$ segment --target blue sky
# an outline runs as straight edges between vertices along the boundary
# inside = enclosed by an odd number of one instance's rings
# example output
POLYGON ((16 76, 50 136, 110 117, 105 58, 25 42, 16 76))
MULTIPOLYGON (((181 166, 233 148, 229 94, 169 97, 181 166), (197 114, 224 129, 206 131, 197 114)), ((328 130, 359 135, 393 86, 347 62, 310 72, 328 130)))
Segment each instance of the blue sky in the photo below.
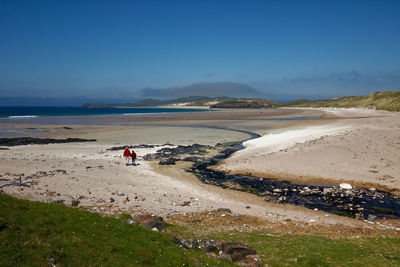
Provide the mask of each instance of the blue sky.
POLYGON ((166 88, 200 82, 221 82, 228 81, 248 84, 272 98, 303 97, 313 98, 365 94, 379 90, 400 90, 400 1, 378 0, 338 1, 221 1, 151 1, 71 1, 42 0, 32 1, 0 0, 0 97, 13 96, 136 98, 139 90, 145 87, 166 88))

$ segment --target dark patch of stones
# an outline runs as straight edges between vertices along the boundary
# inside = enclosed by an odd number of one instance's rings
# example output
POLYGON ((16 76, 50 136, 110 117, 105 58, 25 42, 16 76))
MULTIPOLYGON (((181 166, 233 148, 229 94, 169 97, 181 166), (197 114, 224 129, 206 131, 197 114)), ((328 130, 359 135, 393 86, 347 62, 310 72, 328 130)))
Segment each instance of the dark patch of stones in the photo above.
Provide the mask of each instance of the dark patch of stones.
POLYGON ((232 144, 232 146, 223 150, 216 156, 210 159, 196 162, 188 171, 192 173, 200 180, 206 183, 215 185, 226 188, 252 193, 262 197, 269 202, 285 204, 287 203, 306 207, 312 209, 316 209, 361 219, 368 219, 370 214, 376 217, 370 217, 369 222, 374 220, 370 218, 382 217, 387 218, 400 218, 400 200, 398 196, 373 188, 369 189, 361 188, 343 189, 335 185, 323 184, 303 184, 293 183, 286 181, 277 181, 266 178, 243 175, 231 175, 208 168, 214 165, 220 161, 227 158, 233 153, 243 148, 240 144, 232 144))
POLYGON ((176 158, 167 158, 169 159, 161 160, 159 163, 159 165, 175 165, 177 160, 180 160, 176 158))
POLYGON ((166 144, 162 145, 150 144, 151 145, 145 144, 141 144, 137 145, 127 145, 112 147, 106 150, 110 151, 114 151, 123 150, 126 148, 132 149, 149 148, 153 148, 163 146, 172 146, 172 144, 166 144))
POLYGON ((61 139, 41 138, 25 137, 21 137, 19 138, 0 138, 0 146, 17 146, 21 145, 40 144, 55 144, 62 143, 81 142, 93 142, 97 140, 95 139, 89 139, 73 138, 61 139))
POLYGON ((170 239, 180 247, 186 249, 191 249, 200 250, 207 253, 207 257, 212 257, 220 259, 227 259, 243 266, 261 266, 262 263, 260 255, 258 255, 256 249, 255 249, 240 242, 218 242, 213 239, 180 239, 175 236, 170 239))
POLYGON ((37 179, 42 177, 53 176, 57 174, 67 175, 67 171, 62 169, 58 169, 56 170, 52 170, 45 172, 47 171, 37 171, 36 173, 26 176, 25 179, 37 179))
POLYGON ((212 146, 196 144, 192 144, 194 145, 186 145, 188 146, 179 145, 176 147, 167 147, 159 149, 156 153, 152 154, 148 154, 142 157, 145 160, 165 159, 170 158, 178 158, 183 155, 195 155, 202 154, 207 152, 207 149, 211 149, 215 147, 212 146))

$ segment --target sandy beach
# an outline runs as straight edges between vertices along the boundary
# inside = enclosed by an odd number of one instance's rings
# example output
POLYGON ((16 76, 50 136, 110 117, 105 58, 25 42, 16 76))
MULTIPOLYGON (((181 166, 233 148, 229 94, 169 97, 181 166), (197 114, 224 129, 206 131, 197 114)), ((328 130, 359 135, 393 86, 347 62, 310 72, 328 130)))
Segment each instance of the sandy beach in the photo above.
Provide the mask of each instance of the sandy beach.
POLYGON ((215 167, 230 173, 242 173, 287 180, 306 182, 327 182, 337 184, 344 181, 357 186, 374 187, 400 193, 400 113, 359 110, 274 109, 270 110, 226 110, 194 113, 92 118, 94 123, 82 124, 72 121, 55 123, 28 123, 7 121, 0 124, 2 137, 8 137, 13 134, 20 136, 29 133, 36 137, 62 138, 73 137, 98 139, 94 142, 2 147, 0 161, 0 188, 4 193, 27 199, 49 202, 60 199, 68 206, 74 198, 80 201, 79 206, 104 214, 135 213, 149 213, 162 216, 177 221, 194 212, 212 211, 221 208, 230 208, 233 213, 260 218, 269 224, 274 223, 285 227, 289 224, 306 232, 320 232, 322 227, 357 227, 363 231, 372 227, 396 232, 399 226, 397 221, 387 221, 376 224, 297 206, 269 203, 252 194, 226 189, 203 183, 185 170, 191 164, 187 162, 179 162, 175 165, 162 166, 155 160, 146 162, 142 157, 164 147, 197 143, 207 145, 245 140, 256 134, 262 137, 244 142, 245 149, 238 151, 215 167), (137 148, 138 166, 126 166, 122 157, 122 150, 112 151, 111 146, 154 144, 154 148, 137 148), (26 186, 19 185, 19 178, 26 186))

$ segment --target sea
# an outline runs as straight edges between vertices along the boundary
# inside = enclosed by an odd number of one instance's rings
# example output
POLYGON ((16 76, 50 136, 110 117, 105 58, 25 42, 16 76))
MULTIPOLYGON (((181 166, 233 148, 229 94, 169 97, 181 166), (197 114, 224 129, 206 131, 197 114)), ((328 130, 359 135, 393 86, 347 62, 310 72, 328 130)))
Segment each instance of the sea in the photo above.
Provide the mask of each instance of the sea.
POLYGON ((194 112, 205 111, 206 109, 173 108, 155 108, 151 107, 147 108, 102 108, 76 107, 66 107, 44 106, 10 106, 8 107, 0 107, 0 118, 17 119, 27 118, 46 117, 75 116, 117 115, 130 115, 149 114, 166 113, 189 112, 194 112))

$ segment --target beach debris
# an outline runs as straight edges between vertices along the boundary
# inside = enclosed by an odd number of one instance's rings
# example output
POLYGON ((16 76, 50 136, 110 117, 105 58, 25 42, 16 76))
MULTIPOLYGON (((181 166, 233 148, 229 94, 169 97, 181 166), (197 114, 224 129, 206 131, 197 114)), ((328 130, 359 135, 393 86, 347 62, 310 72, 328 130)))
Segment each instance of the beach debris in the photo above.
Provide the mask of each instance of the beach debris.
POLYGON ((118 192, 118 196, 125 196, 125 193, 121 192, 118 192))
POLYGON ((341 189, 347 190, 351 190, 352 189, 352 185, 347 183, 341 183, 340 186, 341 189))

